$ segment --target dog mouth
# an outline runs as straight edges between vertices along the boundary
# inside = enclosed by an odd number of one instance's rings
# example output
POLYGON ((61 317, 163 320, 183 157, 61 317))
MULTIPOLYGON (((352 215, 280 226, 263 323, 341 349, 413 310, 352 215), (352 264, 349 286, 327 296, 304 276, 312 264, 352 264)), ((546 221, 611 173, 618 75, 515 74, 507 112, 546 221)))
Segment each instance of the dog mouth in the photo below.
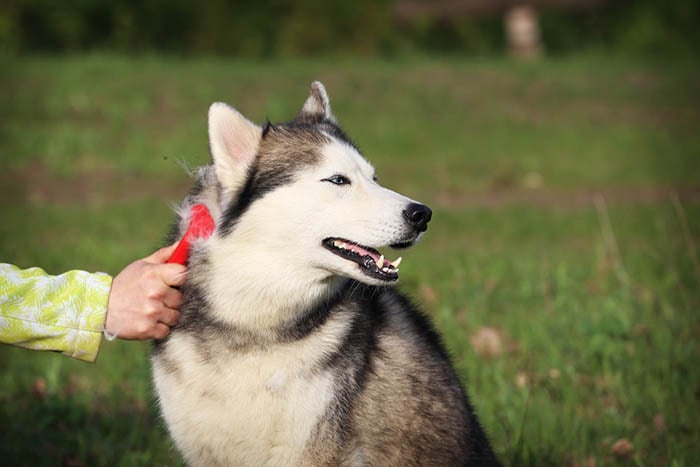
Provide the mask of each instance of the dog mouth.
MULTIPOLYGON (((392 262, 386 259, 376 249, 366 246, 341 238, 326 238, 322 243, 325 248, 340 257, 358 264, 360 271, 366 275, 373 278, 389 282, 398 280, 398 267, 402 259, 401 257, 392 262)), ((410 246, 411 242, 401 243, 396 245, 397 248, 405 248, 410 246)))

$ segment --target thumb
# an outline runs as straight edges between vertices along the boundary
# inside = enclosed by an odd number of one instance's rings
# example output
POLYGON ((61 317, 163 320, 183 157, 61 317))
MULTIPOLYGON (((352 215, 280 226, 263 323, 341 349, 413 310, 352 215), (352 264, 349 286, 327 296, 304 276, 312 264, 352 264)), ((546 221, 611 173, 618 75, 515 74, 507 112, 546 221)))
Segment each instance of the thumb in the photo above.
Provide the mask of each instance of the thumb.
POLYGON ((172 287, 182 286, 187 278, 187 271, 186 267, 180 264, 162 264, 164 265, 153 266, 158 268, 158 274, 165 285, 172 287))
POLYGON ((160 263, 165 263, 172 255, 178 243, 179 242, 175 242, 175 243, 167 247, 161 248, 149 256, 143 259, 147 262, 159 264, 160 263))

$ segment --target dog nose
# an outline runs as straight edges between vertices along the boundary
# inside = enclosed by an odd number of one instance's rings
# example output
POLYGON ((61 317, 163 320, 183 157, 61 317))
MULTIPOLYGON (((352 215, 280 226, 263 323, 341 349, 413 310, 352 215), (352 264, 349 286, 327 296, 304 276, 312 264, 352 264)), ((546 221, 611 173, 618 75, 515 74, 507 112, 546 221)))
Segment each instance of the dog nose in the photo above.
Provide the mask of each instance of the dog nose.
POLYGON ((431 218, 432 212, 430 208, 422 204, 414 203, 410 203, 402 212, 403 216, 414 229, 419 232, 423 232, 427 229, 427 225, 431 218))

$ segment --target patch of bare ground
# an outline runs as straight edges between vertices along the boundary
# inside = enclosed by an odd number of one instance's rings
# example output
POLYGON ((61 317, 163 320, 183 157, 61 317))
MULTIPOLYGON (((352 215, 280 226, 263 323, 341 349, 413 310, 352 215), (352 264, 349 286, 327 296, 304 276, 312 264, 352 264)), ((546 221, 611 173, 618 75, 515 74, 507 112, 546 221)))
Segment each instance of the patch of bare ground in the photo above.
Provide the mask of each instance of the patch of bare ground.
POLYGON ((591 188, 582 188, 569 190, 561 189, 514 189, 471 192, 440 191, 434 197, 434 203, 440 207, 448 209, 473 207, 480 208, 497 208, 511 206, 528 206, 555 209, 581 209, 594 207, 596 199, 602 197, 607 203, 617 205, 642 205, 670 201, 676 196, 682 201, 695 201, 700 200, 700 186, 684 186, 640 185, 638 186, 611 186, 591 188))
MULTIPOLYGON (((10 170, 0 174, 0 202, 20 202, 31 205, 90 205, 137 200, 147 198, 157 198, 166 201, 179 200, 189 191, 193 181, 183 172, 180 176, 171 175, 167 176, 119 171, 107 168, 93 169, 81 169, 71 176, 59 176, 53 173, 42 163, 35 161, 20 168, 10 170)), ((456 191, 440 191, 433 198, 433 203, 440 207, 448 209, 473 207, 482 208, 496 208, 510 206, 528 206, 555 209, 589 208, 595 206, 595 199, 602 196, 608 204, 639 205, 670 201, 676 196, 683 201, 700 201, 700 186, 683 186, 641 185, 637 186, 612 186, 593 188, 582 188, 569 190, 549 188, 528 189, 513 186, 495 187, 489 190, 468 192, 456 191)))
POLYGON ((184 172, 179 176, 156 176, 149 174, 117 171, 109 168, 91 169, 82 169, 70 176, 61 176, 54 174, 41 162, 34 161, 22 167, 10 170, 0 174, 0 202, 17 202, 30 205, 52 205, 56 206, 79 205, 100 205, 105 203, 124 202, 147 198, 156 198, 168 201, 181 199, 189 190, 193 182, 184 172))

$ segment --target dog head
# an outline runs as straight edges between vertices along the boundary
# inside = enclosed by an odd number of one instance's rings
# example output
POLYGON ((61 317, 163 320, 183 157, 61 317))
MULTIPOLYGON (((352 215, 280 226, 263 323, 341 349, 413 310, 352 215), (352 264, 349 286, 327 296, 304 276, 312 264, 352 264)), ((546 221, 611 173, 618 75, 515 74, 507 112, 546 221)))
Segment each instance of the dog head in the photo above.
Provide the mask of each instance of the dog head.
POLYGON ((313 82, 310 94, 295 119, 286 124, 258 126, 227 105, 215 102, 209 110, 209 138, 214 170, 203 175, 204 183, 216 184, 216 193, 208 203, 214 214, 218 216, 216 240, 236 245, 236 256, 229 261, 254 258, 255 267, 287 271, 313 270, 319 279, 334 276, 348 277, 369 284, 387 284, 398 280, 398 262, 385 259, 377 250, 382 247, 405 248, 414 244, 425 232, 431 217, 430 208, 379 185, 373 168, 341 129, 331 111, 328 96, 321 82, 313 82))

